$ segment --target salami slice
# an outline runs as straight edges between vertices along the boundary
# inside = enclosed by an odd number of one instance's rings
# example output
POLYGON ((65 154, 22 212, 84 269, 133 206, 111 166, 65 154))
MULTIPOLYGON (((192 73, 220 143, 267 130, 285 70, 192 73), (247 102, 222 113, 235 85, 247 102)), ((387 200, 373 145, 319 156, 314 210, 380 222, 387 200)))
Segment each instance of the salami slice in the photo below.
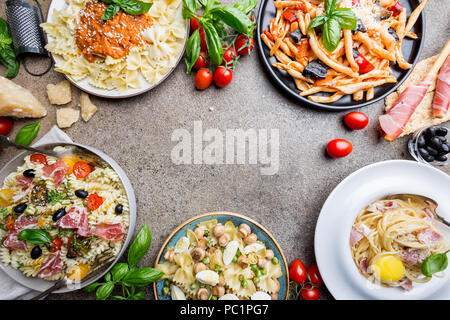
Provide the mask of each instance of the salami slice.
POLYGON ((91 233, 103 239, 109 240, 112 241, 121 241, 124 237, 125 235, 123 231, 122 226, 120 223, 113 224, 105 223, 101 223, 96 226, 92 228, 91 229, 91 233))
POLYGON ((10 232, 9 232, 4 241, 3 242, 3 246, 8 249, 10 250, 14 250, 14 249, 27 251, 27 248, 26 241, 21 239, 18 239, 19 231, 15 230, 10 232))

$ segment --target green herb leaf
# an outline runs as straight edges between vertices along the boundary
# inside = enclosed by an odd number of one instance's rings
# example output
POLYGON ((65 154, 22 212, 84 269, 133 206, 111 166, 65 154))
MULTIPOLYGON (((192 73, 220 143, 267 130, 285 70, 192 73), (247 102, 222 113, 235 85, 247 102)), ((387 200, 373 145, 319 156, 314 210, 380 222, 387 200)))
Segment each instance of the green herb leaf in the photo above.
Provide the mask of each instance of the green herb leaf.
POLYGON ((125 297, 121 296, 112 296, 111 295, 110 300, 129 300, 125 297))
POLYGON ((9 26, 4 19, 0 18, 0 62, 7 67, 6 77, 11 78, 15 77, 18 73, 19 69, 19 65, 13 45, 13 42, 9 26))
POLYGON ((200 36, 199 31, 197 28, 192 34, 188 40, 186 46, 185 62, 186 64, 186 72, 188 75, 191 71, 200 54, 201 48, 201 40, 200 36))
POLYGON ((233 6, 241 11, 246 15, 249 15, 256 7, 258 1, 256 0, 242 0, 244 1, 240 1, 233 4, 233 6))
POLYGON ((128 254, 128 263, 130 268, 134 267, 137 263, 144 256, 148 249, 151 243, 151 234, 149 229, 147 225, 144 225, 140 231, 130 247, 128 254))
POLYGON ((162 277, 164 273, 158 270, 152 268, 146 267, 135 269, 126 274, 122 281, 122 283, 128 286, 137 286, 139 287, 148 285, 156 281, 162 277))
POLYGON ((205 10, 205 15, 207 15, 211 10, 214 6, 219 4, 221 3, 217 0, 204 0, 206 1, 205 10))
POLYGON ((325 2, 325 6, 326 14, 328 15, 332 14, 330 13, 335 10, 340 1, 341 0, 326 0, 325 2))
POLYGON ((240 33, 245 34, 252 37, 253 31, 253 24, 249 17, 240 10, 232 6, 226 6, 222 7, 213 9, 213 14, 218 16, 226 24, 233 29, 240 33))
POLYGON ((111 4, 105 9, 101 18, 106 21, 107 20, 111 19, 117 14, 120 9, 120 5, 116 4, 111 4))
POLYGON ((103 283, 98 289, 96 293, 97 299, 98 300, 106 300, 111 294, 114 288, 114 283, 112 282, 105 282, 107 283, 103 283))
POLYGON ((109 272, 104 276, 106 277, 104 277, 106 282, 110 282, 112 278, 111 273, 109 272))
POLYGON ((117 282, 121 281, 124 277, 129 271, 129 267, 128 264, 124 263, 118 263, 111 269, 110 274, 111 272, 113 282, 117 283, 117 282))
POLYGON ((203 26, 205 34, 205 38, 208 50, 209 57, 210 57, 213 64, 218 66, 222 63, 223 49, 220 38, 216 30, 212 24, 206 21, 199 20, 199 23, 203 26))
POLYGON ((145 298, 145 291, 141 291, 135 294, 130 297, 130 300, 141 300, 145 298))
POLYGON ((26 125, 20 129, 15 138, 15 142, 18 144, 24 145, 28 146, 36 136, 40 129, 40 122, 30 124, 26 125))
POLYGON ((357 26, 357 18, 355 14, 351 9, 347 8, 337 8, 332 14, 331 18, 337 19, 341 28, 348 30, 355 30, 357 26))
POLYGON ((200 8, 201 4, 198 1, 194 0, 183 0, 183 2, 182 17, 185 19, 190 19, 195 17, 196 15, 196 11, 200 8))
POLYGON ((44 230, 38 229, 25 229, 20 232, 18 236, 19 239, 23 239, 32 244, 40 244, 51 243, 52 238, 48 232, 44 230))
POLYGON ((322 44, 324 45, 325 49, 329 51, 329 52, 333 52, 337 47, 339 43, 341 35, 341 29, 339 25, 339 23, 336 19, 330 18, 325 23, 322 28, 322 44))
POLYGON ((90 293, 94 292, 97 288, 98 287, 103 284, 96 282, 91 284, 86 287, 85 288, 84 290, 89 293, 90 293))
POLYGON ((309 25, 308 28, 308 29, 312 29, 321 25, 325 23, 328 19, 329 18, 325 15, 320 15, 311 20, 309 25))
POLYGON ((148 12, 151 7, 152 7, 153 3, 139 1, 137 0, 120 0, 119 3, 121 8, 127 13, 133 15, 137 15, 142 14, 148 12))
POLYGON ((433 274, 442 271, 446 269, 448 265, 448 260, 447 255, 448 251, 444 253, 438 253, 430 255, 422 264, 421 268, 424 275, 428 277, 432 277, 433 274))

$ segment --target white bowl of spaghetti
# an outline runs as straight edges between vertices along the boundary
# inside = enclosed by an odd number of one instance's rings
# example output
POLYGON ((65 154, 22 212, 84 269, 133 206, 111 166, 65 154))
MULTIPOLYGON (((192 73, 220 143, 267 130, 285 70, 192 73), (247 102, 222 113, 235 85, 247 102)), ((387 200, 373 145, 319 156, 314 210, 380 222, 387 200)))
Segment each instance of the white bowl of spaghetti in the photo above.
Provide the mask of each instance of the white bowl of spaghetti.
POLYGON ((429 250, 429 254, 444 252, 448 243, 440 240, 448 237, 448 230, 435 229, 421 213, 422 208, 411 206, 407 201, 390 199, 389 196, 397 194, 416 194, 433 199, 437 202, 439 214, 448 219, 450 215, 450 200, 446 191, 450 189, 450 177, 437 169, 413 161, 395 160, 373 164, 358 170, 342 181, 329 196, 322 209, 317 224, 315 236, 315 252, 318 265, 325 283, 330 291, 336 299, 450 299, 450 271, 445 271, 428 279, 420 274, 420 263, 427 257, 419 257, 411 267, 403 256, 405 249, 415 250, 417 246, 429 250), (381 257, 390 255, 401 261, 404 267, 400 279, 389 279, 397 281, 384 281, 374 269, 381 257), (396 236, 428 229, 438 232, 442 237, 431 245, 422 243, 416 238, 406 239, 401 247, 396 236), (353 242, 360 245, 352 248, 351 239, 355 228, 361 227, 362 222, 368 236, 353 242), (394 210, 385 215, 372 208, 388 208, 394 205, 394 210), (365 275, 360 264, 365 257, 368 270, 365 275), (414 287, 409 290, 400 289, 406 282, 414 287), (400 223, 399 216, 403 216, 404 223, 400 223))

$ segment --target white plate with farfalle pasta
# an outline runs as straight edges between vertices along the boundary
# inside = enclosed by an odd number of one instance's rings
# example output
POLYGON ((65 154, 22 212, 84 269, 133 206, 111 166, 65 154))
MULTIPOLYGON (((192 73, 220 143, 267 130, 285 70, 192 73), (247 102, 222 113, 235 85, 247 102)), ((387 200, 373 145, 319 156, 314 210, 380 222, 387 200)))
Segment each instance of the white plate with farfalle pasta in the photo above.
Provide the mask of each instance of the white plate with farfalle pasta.
POLYGON ((0 191, 0 268, 21 284, 37 291, 46 291, 55 281, 63 278, 70 279, 74 285, 65 287, 54 292, 68 292, 87 285, 101 277, 109 268, 88 281, 82 281, 90 272, 94 272, 92 265, 106 255, 114 257, 111 268, 127 247, 134 230, 136 217, 136 203, 133 189, 125 173, 115 161, 98 150, 82 145, 63 143, 54 143, 41 146, 41 148, 60 152, 67 149, 74 150, 58 158, 42 154, 26 152, 20 154, 9 162, 0 172, 2 184, 0 191))
POLYGON ((48 41, 46 48, 52 55, 55 62, 55 70, 65 75, 72 84, 93 95, 111 98, 125 98, 141 94, 153 88, 163 81, 174 69, 180 61, 183 55, 189 27, 187 22, 181 16, 182 0, 143 0, 144 3, 153 3, 148 11, 141 14, 132 15, 121 9, 107 20, 104 20, 106 9, 111 5, 101 0, 53 0, 49 8, 47 21, 41 25, 46 33, 48 41))

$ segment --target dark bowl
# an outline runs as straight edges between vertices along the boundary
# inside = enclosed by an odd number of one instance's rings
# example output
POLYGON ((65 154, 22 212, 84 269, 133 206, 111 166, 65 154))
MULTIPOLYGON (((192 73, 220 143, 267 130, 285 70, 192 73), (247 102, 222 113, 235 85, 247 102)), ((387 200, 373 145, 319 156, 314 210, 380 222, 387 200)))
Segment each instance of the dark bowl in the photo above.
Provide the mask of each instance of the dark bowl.
MULTIPOLYGON (((317 109, 336 111, 352 109, 366 106, 374 103, 384 98, 398 88, 407 78, 417 62, 420 56, 424 42, 425 28, 425 16, 423 10, 412 29, 412 32, 416 33, 419 38, 415 40, 406 38, 403 41, 402 49, 405 60, 412 64, 412 68, 408 70, 404 70, 395 65, 391 67, 393 74, 399 81, 395 84, 386 84, 375 88, 374 98, 368 101, 363 100, 359 101, 354 101, 351 95, 346 95, 337 101, 329 104, 316 103, 305 97, 299 95, 299 91, 296 87, 293 78, 286 72, 271 66, 273 62, 278 62, 275 56, 270 57, 268 48, 263 42, 260 36, 264 29, 268 28, 270 19, 275 18, 276 10, 272 0, 262 0, 258 13, 257 22, 257 37, 258 53, 265 69, 273 82, 285 93, 300 105, 307 106, 317 109)), ((407 10, 408 17, 414 8, 419 4, 419 0, 398 0, 407 10)))

